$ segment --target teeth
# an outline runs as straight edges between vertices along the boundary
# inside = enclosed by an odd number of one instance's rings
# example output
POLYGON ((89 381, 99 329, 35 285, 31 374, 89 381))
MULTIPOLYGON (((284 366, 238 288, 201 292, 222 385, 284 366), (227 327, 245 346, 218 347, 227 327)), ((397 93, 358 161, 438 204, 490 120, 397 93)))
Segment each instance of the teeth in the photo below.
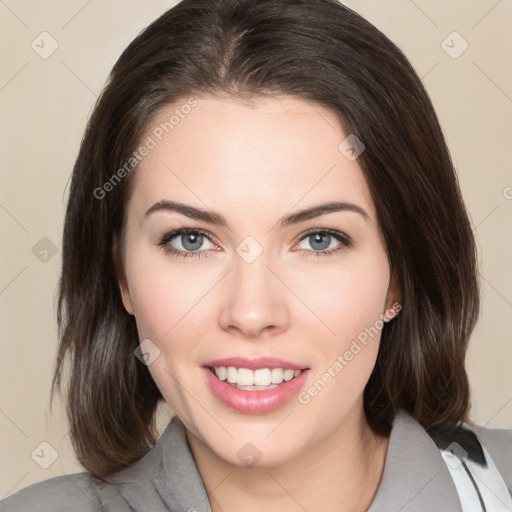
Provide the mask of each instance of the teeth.
POLYGON ((257 370, 253 372, 254 376, 254 380, 253 384, 256 385, 267 386, 271 385, 272 381, 271 376, 271 370, 267 368, 263 369, 257 369, 257 370))
POLYGON ((284 371, 284 380, 287 381, 292 380, 290 379, 294 378, 294 370, 288 369, 284 371))
POLYGON ((273 368, 271 372, 271 382, 274 384, 278 384, 282 382, 283 380, 283 370, 280 368, 273 368))
POLYGON ((227 370, 227 381, 230 383, 237 383, 237 369, 234 367, 228 367, 227 370))
POLYGON ((268 386, 255 386, 257 385, 251 386, 245 386, 239 385, 237 384, 236 386, 238 389, 250 391, 255 391, 271 389, 272 389, 278 386, 275 384, 268 386))
MULTIPOLYGON (((254 385, 254 372, 251 370, 244 368, 239 368, 236 375, 236 382, 238 385, 245 386, 250 386, 254 385)), ((229 372, 230 368, 228 368, 229 372)))
POLYGON ((228 383, 236 385, 240 389, 258 390, 265 389, 270 389, 285 381, 289 381, 301 374, 301 370, 286 369, 280 368, 275 368, 271 369, 267 368, 258 369, 254 371, 246 368, 227 367, 222 366, 213 368, 215 375, 222 381, 227 380, 228 383))
POLYGON ((226 367, 219 367, 215 369, 217 377, 221 380, 226 380, 227 374, 227 372, 226 367))

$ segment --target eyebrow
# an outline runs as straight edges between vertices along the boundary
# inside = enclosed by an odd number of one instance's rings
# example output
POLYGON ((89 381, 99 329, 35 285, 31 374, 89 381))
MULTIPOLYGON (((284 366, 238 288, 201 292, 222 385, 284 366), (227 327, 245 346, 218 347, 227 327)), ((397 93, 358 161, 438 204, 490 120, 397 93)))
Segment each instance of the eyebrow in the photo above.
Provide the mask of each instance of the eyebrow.
MULTIPOLYGON (((280 227, 284 227, 290 225, 295 224, 327 214, 342 211, 348 211, 360 214, 367 222, 371 219, 363 208, 355 204, 342 201, 338 202, 331 202, 311 207, 285 216, 280 219, 280 227)), ((161 200, 150 207, 145 214, 146 217, 155 212, 162 211, 176 212, 193 219, 200 220, 213 225, 219 226, 228 227, 226 219, 221 215, 215 212, 195 207, 175 201, 165 200, 161 200)))

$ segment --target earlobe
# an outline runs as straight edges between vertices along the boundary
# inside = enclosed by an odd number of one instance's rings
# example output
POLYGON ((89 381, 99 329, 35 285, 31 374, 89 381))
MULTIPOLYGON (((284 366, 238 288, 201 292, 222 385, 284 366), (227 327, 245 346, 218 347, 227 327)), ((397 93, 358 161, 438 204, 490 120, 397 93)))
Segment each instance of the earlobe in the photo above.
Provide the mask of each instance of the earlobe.
POLYGON ((130 315, 134 314, 130 295, 126 280, 126 277, 125 279, 124 275, 122 280, 118 280, 121 294, 121 298, 124 306, 126 310, 130 315))
POLYGON ((114 240, 112 254, 115 269, 116 273, 116 278, 120 289, 121 299, 125 309, 130 315, 134 315, 133 308, 126 277, 119 248, 117 237, 114 240))
POLYGON ((384 321, 388 322, 397 316, 402 308, 402 295, 400 287, 394 271, 391 276, 390 283, 388 290, 386 305, 386 309, 384 313, 384 321))

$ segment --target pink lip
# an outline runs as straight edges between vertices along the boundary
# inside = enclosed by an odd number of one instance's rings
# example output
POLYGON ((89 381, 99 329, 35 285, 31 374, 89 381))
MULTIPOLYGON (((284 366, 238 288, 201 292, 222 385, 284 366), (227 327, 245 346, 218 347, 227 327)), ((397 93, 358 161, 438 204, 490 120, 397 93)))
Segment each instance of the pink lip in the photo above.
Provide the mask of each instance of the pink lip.
POLYGON ((300 370, 307 368, 303 365, 301 365, 288 361, 271 357, 248 358, 242 357, 229 357, 231 358, 226 358, 209 361, 203 364, 204 367, 218 367, 223 366, 228 367, 230 366, 238 368, 245 368, 253 370, 264 368, 271 368, 269 369, 278 368, 300 370))
MULTIPOLYGON (((210 389, 216 398, 226 406, 239 412, 247 414, 261 414, 269 412, 279 408, 287 402, 303 387, 311 372, 310 368, 303 370, 300 375, 289 381, 284 381, 272 389, 261 391, 249 391, 241 390, 217 378, 208 367, 201 367, 202 370, 210 389)), ((248 367, 243 365, 236 365, 229 363, 227 366, 248 367)), ((215 361, 215 366, 226 366, 225 364, 216 364, 220 361, 215 361)), ((284 365, 279 367, 290 368, 290 366, 284 365)), ((256 368, 262 368, 261 364, 256 368)), ((270 366, 262 366, 267 368, 270 366)))

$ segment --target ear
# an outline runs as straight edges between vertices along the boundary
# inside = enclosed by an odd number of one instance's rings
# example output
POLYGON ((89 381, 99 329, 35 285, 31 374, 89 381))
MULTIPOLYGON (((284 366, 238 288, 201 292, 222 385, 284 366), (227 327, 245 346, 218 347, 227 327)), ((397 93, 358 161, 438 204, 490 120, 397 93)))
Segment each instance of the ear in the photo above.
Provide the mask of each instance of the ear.
POLYGON ((402 308, 402 292, 397 279, 396 273, 394 270, 391 275, 386 301, 386 306, 384 314, 384 321, 388 322, 397 316, 402 308))
POLYGON ((133 308, 128 286, 123 264, 119 241, 115 235, 112 250, 112 255, 116 274, 116 278, 120 289, 121 297, 124 306, 127 312, 131 315, 133 315, 133 308))

